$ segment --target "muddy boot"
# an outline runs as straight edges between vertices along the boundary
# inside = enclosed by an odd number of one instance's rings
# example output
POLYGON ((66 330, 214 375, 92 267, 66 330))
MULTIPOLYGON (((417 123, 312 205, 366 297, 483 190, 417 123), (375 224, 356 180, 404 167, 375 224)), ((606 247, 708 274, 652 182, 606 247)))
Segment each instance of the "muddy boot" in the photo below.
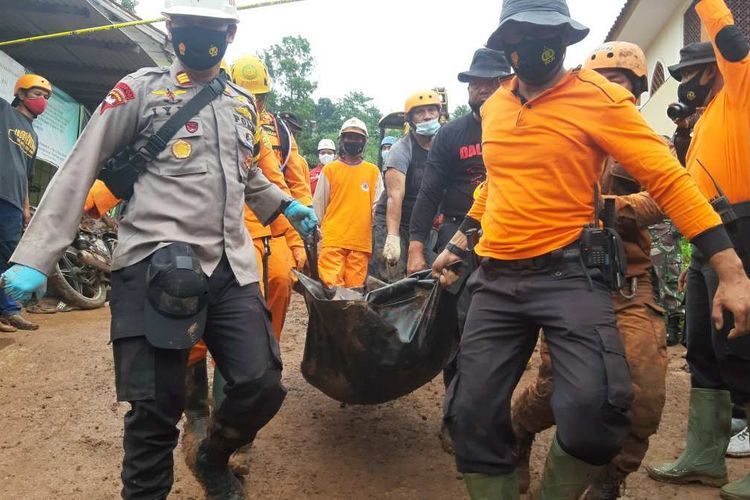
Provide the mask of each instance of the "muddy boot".
POLYGON ((518 491, 518 484, 517 477, 515 473, 497 476, 493 476, 475 473, 464 473, 463 477, 469 493, 471 500, 516 500, 520 498, 518 491))
POLYGON ((31 331, 39 329, 39 325, 28 320, 20 314, 16 313, 14 314, 1 315, 4 322, 20 330, 24 330, 31 331))
POLYGON ((582 500, 614 500, 621 497, 621 491, 624 481, 625 475, 611 465, 606 466, 589 487, 582 500))
POLYGON ((683 316, 680 314, 671 314, 668 318, 666 329, 666 333, 667 337, 666 342, 668 346, 674 346, 679 345, 682 333, 682 328, 681 328, 683 316))
POLYGON ((187 464, 191 469, 195 465, 189 462, 195 458, 198 446, 207 436, 210 411, 208 399, 207 361, 204 359, 188 367, 186 374, 186 402, 184 411, 186 419, 183 430, 182 445, 187 464))
POLYGON ((731 402, 729 392, 709 389, 691 389, 686 446, 683 452, 676 462, 646 467, 648 475, 653 479, 658 481, 679 484, 697 482, 716 487, 722 486, 728 482, 724 456, 730 439, 731 402))
POLYGON ((729 500, 750 500, 750 473, 744 479, 731 482, 722 487, 720 493, 721 498, 729 500))
POLYGON ((531 498, 539 500, 567 500, 578 499, 603 468, 603 466, 595 466, 582 461, 566 453, 560 446, 555 436, 545 463, 544 472, 538 490, 533 493, 531 498))
POLYGON ((204 440, 199 446, 192 469, 198 481, 204 488, 207 500, 245 500, 244 490, 242 484, 229 468, 228 463, 229 458, 236 448, 232 443, 216 433, 212 433, 212 436, 204 440))
POLYGON ((516 461, 516 471, 518 478, 519 492, 523 494, 527 493, 530 485, 530 456, 533 442, 536 434, 527 432, 513 425, 516 442, 514 453, 516 461))
POLYGON ((1 316, 0 318, 0 332, 5 333, 13 333, 18 331, 19 330, 15 327, 4 321, 3 320, 1 316))

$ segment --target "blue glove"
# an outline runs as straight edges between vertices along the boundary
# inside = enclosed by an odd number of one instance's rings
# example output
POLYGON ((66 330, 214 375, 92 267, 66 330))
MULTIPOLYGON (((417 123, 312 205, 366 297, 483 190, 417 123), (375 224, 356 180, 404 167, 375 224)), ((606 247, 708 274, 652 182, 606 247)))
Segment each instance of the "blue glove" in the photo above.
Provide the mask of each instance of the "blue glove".
POLYGON ((4 287, 5 293, 14 300, 22 302, 26 302, 31 299, 32 294, 36 293, 41 297, 46 291, 47 276, 35 269, 21 265, 12 265, 0 278, 4 287))
POLYGON ((284 214, 294 228, 295 228, 304 240, 310 237, 316 229, 318 225, 318 220, 313 209, 307 207, 295 200, 290 203, 284 211, 284 214))

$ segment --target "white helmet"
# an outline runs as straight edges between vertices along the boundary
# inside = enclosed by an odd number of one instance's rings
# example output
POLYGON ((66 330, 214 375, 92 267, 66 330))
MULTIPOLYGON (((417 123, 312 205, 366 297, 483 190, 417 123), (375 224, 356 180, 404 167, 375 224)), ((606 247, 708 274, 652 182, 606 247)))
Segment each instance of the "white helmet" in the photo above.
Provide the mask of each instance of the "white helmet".
POLYGON ((239 18, 235 0, 165 0, 165 6, 162 12, 164 16, 179 15, 194 16, 221 19, 229 21, 239 22, 239 18))
POLYGON ((318 143, 317 150, 317 151, 326 150, 330 150, 335 151, 336 147, 334 141, 330 139, 323 139, 318 143))
POLYGON ((340 132, 340 136, 346 132, 359 133, 357 134, 363 135, 367 138, 369 137, 368 130, 366 124, 361 120, 357 118, 352 118, 346 121, 345 121, 341 128, 340 132))

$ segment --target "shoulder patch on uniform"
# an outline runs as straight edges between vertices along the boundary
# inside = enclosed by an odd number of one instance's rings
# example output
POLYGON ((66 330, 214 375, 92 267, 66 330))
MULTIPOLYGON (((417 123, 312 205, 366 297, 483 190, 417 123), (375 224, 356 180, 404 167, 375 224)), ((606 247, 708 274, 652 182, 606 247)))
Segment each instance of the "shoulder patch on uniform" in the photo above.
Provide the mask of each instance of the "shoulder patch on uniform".
POLYGON ((576 77, 580 81, 591 85, 599 89, 604 96, 613 103, 618 103, 626 101, 635 102, 635 98, 628 90, 621 86, 611 82, 595 71, 588 69, 578 69, 573 71, 576 77))
POLYGON ((130 86, 123 81, 121 81, 115 85, 115 86, 107 95, 101 105, 100 110, 100 114, 102 114, 109 109, 115 108, 123 105, 130 101, 135 99, 135 94, 130 86))
POLYGON ((750 51, 750 47, 746 38, 742 31, 735 25, 730 25, 723 28, 716 36, 716 45, 723 57, 730 62, 734 63, 739 62, 746 58, 750 51))

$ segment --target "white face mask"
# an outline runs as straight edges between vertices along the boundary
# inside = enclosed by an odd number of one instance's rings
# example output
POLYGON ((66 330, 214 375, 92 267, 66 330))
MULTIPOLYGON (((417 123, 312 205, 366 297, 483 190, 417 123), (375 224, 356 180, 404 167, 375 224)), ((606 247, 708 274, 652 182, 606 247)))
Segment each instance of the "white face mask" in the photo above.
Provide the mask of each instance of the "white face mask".
POLYGON ((320 163, 324 166, 330 163, 335 159, 335 155, 333 154, 321 154, 320 153, 319 158, 320 163))

